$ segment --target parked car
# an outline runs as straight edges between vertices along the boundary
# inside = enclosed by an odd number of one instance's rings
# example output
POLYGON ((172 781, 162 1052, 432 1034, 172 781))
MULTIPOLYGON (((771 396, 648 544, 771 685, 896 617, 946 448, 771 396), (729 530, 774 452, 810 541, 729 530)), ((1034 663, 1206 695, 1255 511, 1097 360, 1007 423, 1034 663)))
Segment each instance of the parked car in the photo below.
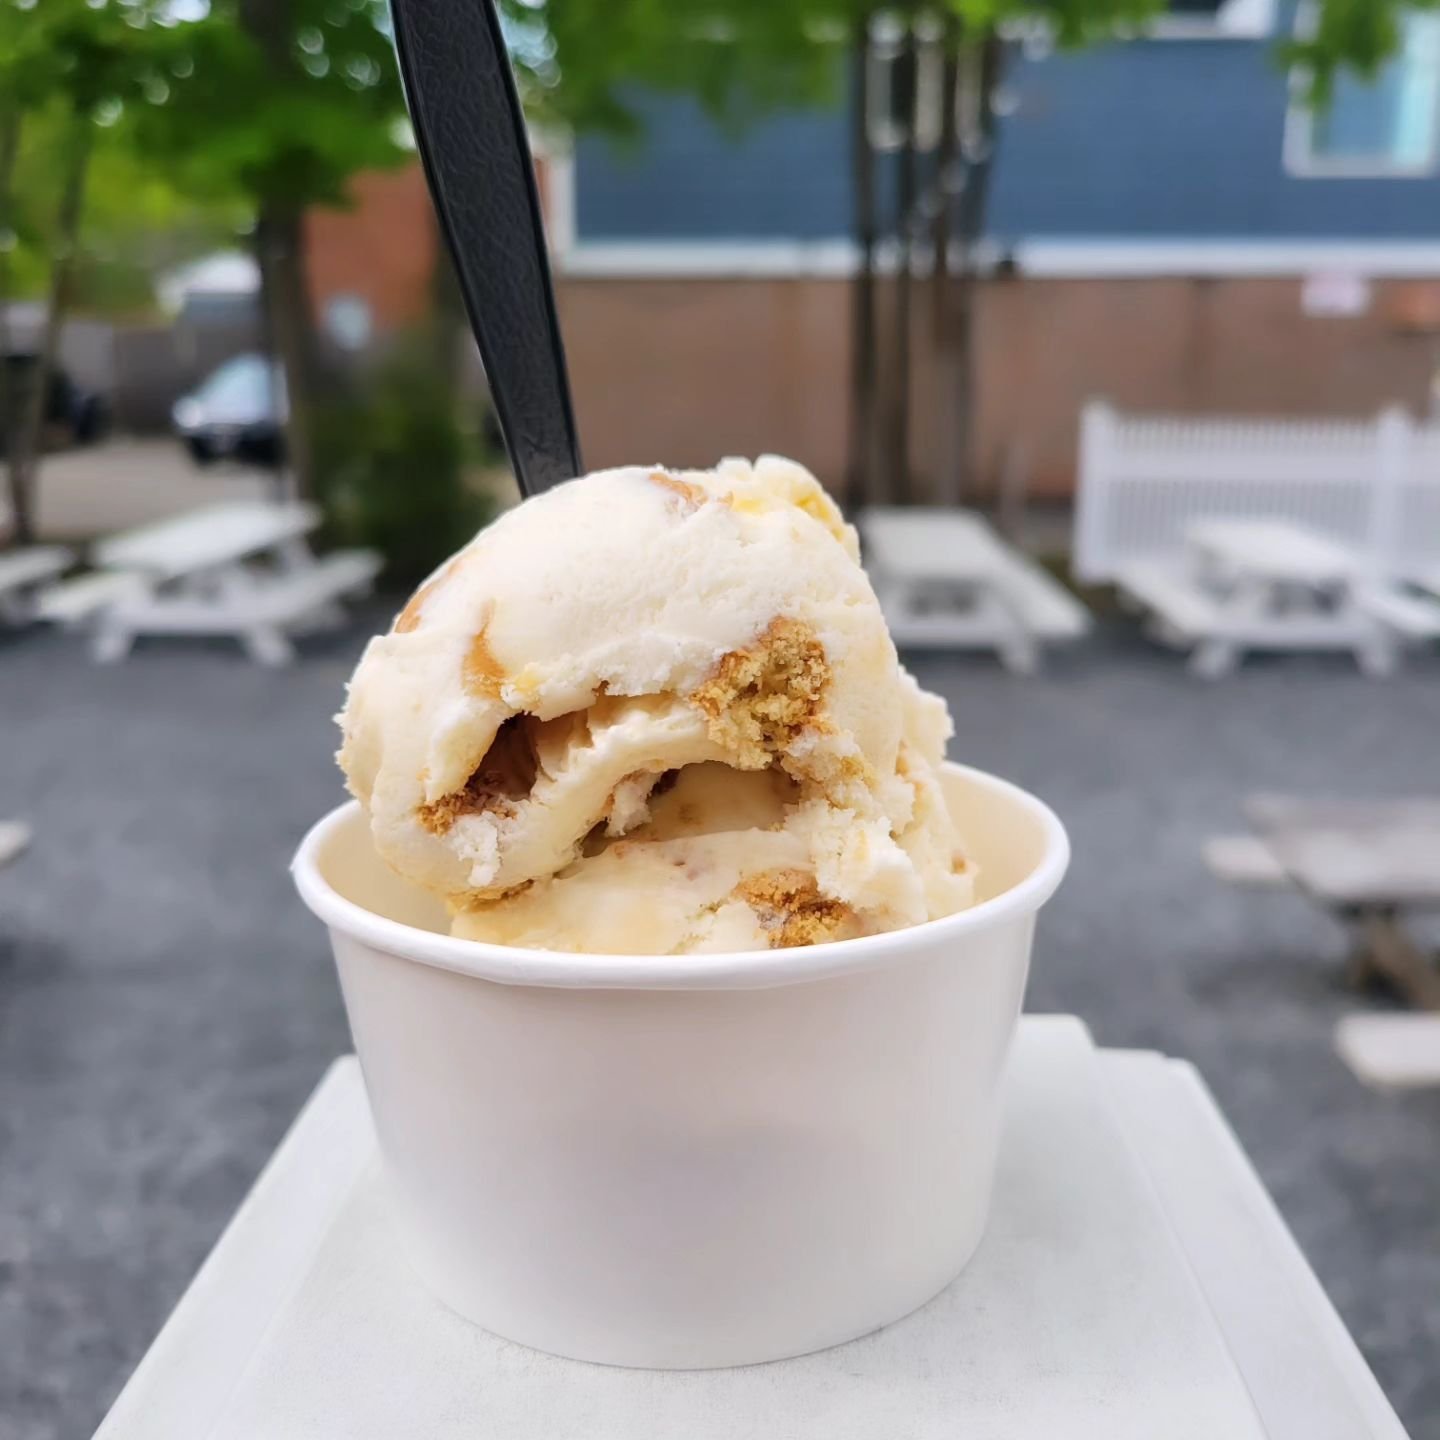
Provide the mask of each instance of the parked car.
POLYGON ((286 401, 283 374, 279 366, 256 353, 238 355, 217 368, 192 392, 178 399, 171 411, 175 431, 198 464, 207 464, 226 456, 274 467, 282 460, 286 401))
MULTIPOLYGON (((46 444, 87 445, 102 437, 110 423, 109 405, 101 394, 78 384, 62 366, 51 368, 48 380, 44 417, 46 444)), ((15 351, 4 355, 5 383, 0 388, 0 450, 33 391, 39 358, 35 352, 15 351)))

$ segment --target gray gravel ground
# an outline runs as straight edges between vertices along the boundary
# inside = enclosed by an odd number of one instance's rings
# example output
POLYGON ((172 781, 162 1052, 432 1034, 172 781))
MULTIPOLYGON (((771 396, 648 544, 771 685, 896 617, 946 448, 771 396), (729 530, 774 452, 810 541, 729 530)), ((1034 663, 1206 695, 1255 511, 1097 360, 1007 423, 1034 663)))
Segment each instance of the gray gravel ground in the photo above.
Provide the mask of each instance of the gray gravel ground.
MULTIPOLYGON (((302 829, 339 796, 330 720, 362 631, 307 643, 305 661, 287 674, 258 671, 225 645, 147 644, 121 669, 94 669, 72 639, 33 632, 0 637, 0 811, 36 822, 33 851, 0 874, 0 1435, 6 1440, 71 1440, 92 1430, 326 1064, 348 1041, 322 932, 292 896, 285 863, 302 829)), ((1044 793, 1071 825, 1077 855, 1071 877, 1042 925, 1030 1008, 1079 1011, 1104 1044, 1154 1046, 1198 1062, 1416 1440, 1440 1440, 1440 1091, 1391 1098, 1362 1089, 1332 1053, 1332 1022, 1357 1002, 1338 988, 1339 937, 1297 898, 1229 890, 1207 878, 1198 856, 1204 836, 1238 827, 1240 797, 1256 787, 1384 796, 1440 787, 1440 661, 1426 661, 1385 685, 1361 680, 1346 662, 1310 658, 1257 664, 1229 682, 1204 685, 1121 630, 1063 661, 1040 681, 1012 680, 983 659, 915 658, 914 669, 953 703, 959 729, 953 752, 1044 793)))

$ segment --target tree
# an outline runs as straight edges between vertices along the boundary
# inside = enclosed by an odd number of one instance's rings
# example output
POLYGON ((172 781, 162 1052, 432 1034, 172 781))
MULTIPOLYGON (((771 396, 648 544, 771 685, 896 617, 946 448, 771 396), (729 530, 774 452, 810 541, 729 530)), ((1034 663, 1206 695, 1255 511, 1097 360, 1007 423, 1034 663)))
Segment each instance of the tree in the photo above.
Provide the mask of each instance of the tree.
MULTIPOLYGON (((0 231, 16 234, 16 177, 25 125, 40 118, 51 123, 57 142, 53 158, 59 186, 45 312, 36 358, 23 387, 0 396, 8 433, 4 436, 13 534, 20 544, 32 539, 34 493, 42 449, 46 402, 62 329, 75 280, 87 179, 99 133, 120 117, 128 100, 136 98, 153 62, 148 49, 153 15, 150 0, 95 0, 48 0, 44 8, 5 0, 0 13, 0 222, 0 231)), ((9 300, 9 244, 0 280, 0 306, 9 300)), ((0 354, 9 354, 9 336, 0 332, 0 354)), ((16 370, 5 365, 5 384, 10 387, 16 370)))
MULTIPOLYGON (((902 209, 898 222, 906 237, 930 220, 932 227, 932 330, 944 392, 950 400, 937 417, 942 431, 935 498, 942 503, 956 502, 972 476, 975 387, 974 333, 979 243, 983 236, 997 139, 998 97, 1018 35, 1038 34, 1063 47, 1083 46, 1102 39, 1143 34, 1146 23, 1168 8, 1165 0, 949 0, 943 8, 944 123, 939 160, 929 192, 920 194, 916 206, 902 209)), ((1311 103, 1323 106, 1329 99, 1335 76, 1344 68, 1372 76, 1399 45, 1405 12, 1436 8, 1437 0, 1317 0, 1309 31, 1302 39, 1276 46, 1276 60, 1301 67, 1308 80, 1311 103)), ((904 431, 899 428, 886 460, 893 495, 902 499, 910 462, 904 431)), ((904 400, 891 402, 899 409, 908 407, 908 358, 897 353, 892 362, 904 400)))
POLYGON ((313 481, 312 412, 320 381, 319 349, 302 244, 303 213, 314 204, 345 204, 346 181, 360 169, 402 162, 410 153, 383 0, 213 0, 198 19, 180 19, 165 0, 0 0, 0 306, 9 295, 15 256, 42 276, 48 303, 38 362, 27 374, 26 396, 0 397, 14 424, 5 445, 17 538, 29 539, 47 385, 66 311, 80 277, 81 234, 92 174, 109 166, 109 180, 130 181, 129 205, 183 191, 194 210, 241 215, 251 225, 262 273, 266 317, 288 381, 290 452, 303 488, 313 481), (15 187, 28 158, 43 205, 15 187))
POLYGON ((309 206, 346 204, 346 183, 359 170, 396 165, 408 158, 402 99, 382 0, 213 0, 204 18, 174 28, 167 103, 151 112, 148 142, 198 194, 239 197, 254 217, 253 238, 261 273, 267 328, 287 381, 289 455, 302 493, 315 487, 314 413, 322 383, 319 347, 303 241, 303 217, 309 206))
MULTIPOLYGON (((1168 0, 901 0, 711 0, 700 18, 693 7, 654 4, 649 0, 501 0, 528 108, 544 120, 636 139, 641 129, 633 96, 640 90, 693 95, 719 123, 734 129, 777 107, 832 102, 847 86, 850 95, 855 238, 859 258, 852 309, 851 497, 881 499, 878 479, 897 498, 909 485, 908 380, 912 258, 917 241, 929 239, 931 327, 944 373, 948 435, 941 447, 941 498, 956 499, 967 470, 974 383, 973 336, 978 241, 983 234, 996 137, 997 98, 1017 35, 1040 32, 1062 48, 1138 33, 1168 0), (865 125, 872 23, 883 11, 887 24, 901 24, 900 54, 912 54, 920 29, 939 36, 942 112, 937 161, 921 176, 913 173, 914 108, 900 138, 902 197, 885 234, 877 192, 880 173, 865 125), (896 264, 896 310, 887 345, 882 346, 878 326, 879 258, 887 248, 896 264), (838 48, 849 44, 850 65, 839 64, 838 48)), ((1306 37, 1277 47, 1277 58, 1308 68, 1314 101, 1323 104, 1341 68, 1371 74, 1395 51, 1406 11, 1436 8, 1440 0, 1317 0, 1314 25, 1306 37)))
POLYGON ((847 491, 853 503, 863 503, 869 496, 876 441, 874 407, 871 401, 876 385, 876 324, 875 279, 878 226, 875 189, 875 158, 868 127, 870 104, 869 17, 862 15, 853 23, 850 44, 851 67, 850 148, 854 235, 858 253, 858 265, 851 296, 850 421, 847 491))
POLYGON ((1305 27, 1279 50, 1284 63, 1298 67, 1307 79, 1310 102, 1321 109, 1328 103, 1336 77, 1345 70, 1370 80, 1395 55, 1402 42, 1406 14, 1440 9, 1440 0, 1322 0, 1307 13, 1305 27))

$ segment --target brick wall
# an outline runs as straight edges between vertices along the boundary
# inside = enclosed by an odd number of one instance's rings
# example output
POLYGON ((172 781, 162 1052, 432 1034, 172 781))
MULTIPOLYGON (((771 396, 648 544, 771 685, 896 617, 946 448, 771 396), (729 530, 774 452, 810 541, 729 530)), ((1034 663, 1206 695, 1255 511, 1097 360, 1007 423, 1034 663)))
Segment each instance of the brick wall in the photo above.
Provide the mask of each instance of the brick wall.
MULTIPOLYGON (((1440 284, 1412 281, 1378 281, 1364 315, 1321 319, 1304 314, 1299 278, 996 280, 984 285, 978 310, 979 410, 975 451, 981 488, 989 488, 1007 464, 1023 472, 1033 493, 1064 496, 1072 486, 1078 412, 1086 399, 1102 395, 1123 408, 1201 413, 1358 415, 1397 401, 1423 411, 1440 340, 1440 284)), ((850 295, 848 282, 836 279, 612 279, 560 278, 559 299, 586 461, 594 467, 628 462, 708 465, 724 454, 789 453, 839 490, 846 466, 850 295)), ((422 172, 416 166, 358 177, 350 210, 313 212, 306 223, 316 304, 343 292, 365 297, 380 333, 415 322, 426 310, 436 231, 422 172)), ((948 378, 929 343, 927 296, 921 284, 915 318, 913 456, 922 495, 936 469, 948 378)))
POLYGON ((392 330, 417 322, 426 313, 436 234, 434 218, 421 167, 417 163, 400 170, 363 173, 352 182, 348 209, 316 208, 306 216, 306 237, 312 290, 321 315, 328 299, 343 294, 360 296, 368 303, 377 332, 392 330))
POLYGON ((830 478, 843 471, 846 433, 847 316, 844 285, 811 280, 673 281, 561 280, 558 298, 586 464, 596 468, 619 463, 712 464, 723 455, 751 455, 764 450, 785 451, 830 478))
MULTIPOLYGON (((977 451, 982 482, 991 487, 1012 446, 1037 495, 1064 495, 1072 486, 1078 409, 1094 395, 1134 409, 1255 414, 1368 414, 1394 401, 1423 410, 1434 356, 1440 297, 1428 283, 1377 282, 1368 312, 1353 318, 1315 318, 1304 315, 1298 278, 1200 280, 999 280, 985 285, 978 312, 979 416, 977 451)), ((632 461, 702 465, 724 455, 775 449, 801 459, 838 490, 846 454, 849 290, 844 280, 638 280, 565 278, 560 283, 561 309, 587 463, 595 467, 632 461)), ((924 491, 940 442, 929 421, 944 402, 941 374, 928 341, 923 302, 916 319, 914 457, 924 491)))

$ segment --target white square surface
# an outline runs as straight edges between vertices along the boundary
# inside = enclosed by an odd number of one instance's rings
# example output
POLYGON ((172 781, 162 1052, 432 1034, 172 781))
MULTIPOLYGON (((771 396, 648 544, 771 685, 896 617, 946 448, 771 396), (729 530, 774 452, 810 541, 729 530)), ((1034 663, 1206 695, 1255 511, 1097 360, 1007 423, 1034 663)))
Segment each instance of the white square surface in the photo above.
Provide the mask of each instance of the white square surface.
POLYGON ((1400 1440, 1403 1432, 1193 1072, 1155 1055, 1097 1053, 1078 1021, 1024 1021, 1010 1077, 1009 1111, 990 1229, 971 1267, 935 1301, 905 1320, 849 1345, 776 1364, 710 1372, 637 1372, 556 1359, 494 1337, 453 1315, 424 1291, 396 1250, 358 1073, 351 1060, 333 1070, 99 1432, 99 1440, 339 1440, 659 1440, 912 1440, 942 1436, 978 1440, 1251 1440, 1400 1440))

